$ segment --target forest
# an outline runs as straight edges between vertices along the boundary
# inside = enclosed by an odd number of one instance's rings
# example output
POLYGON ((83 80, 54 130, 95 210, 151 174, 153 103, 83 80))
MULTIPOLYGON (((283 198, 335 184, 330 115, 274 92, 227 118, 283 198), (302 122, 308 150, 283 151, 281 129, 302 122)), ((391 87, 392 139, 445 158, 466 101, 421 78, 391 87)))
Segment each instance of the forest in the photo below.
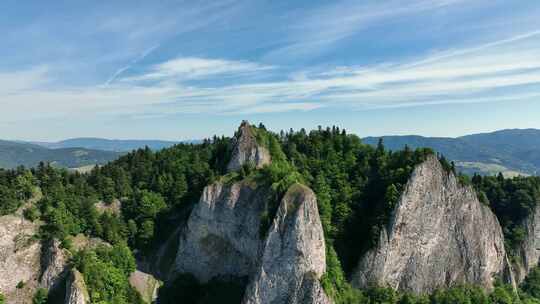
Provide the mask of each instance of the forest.
MULTIPOLYGON (((133 151, 106 165, 95 168, 86 175, 53 167, 44 163, 29 169, 0 170, 0 215, 12 214, 31 198, 40 196, 37 203, 24 208, 23 213, 28 220, 43 222, 38 237, 43 240, 54 238, 61 240, 64 248, 71 250, 70 237, 79 234, 100 238, 113 246, 74 253, 71 262, 83 275, 93 303, 144 303, 137 292, 130 287, 127 278, 135 268, 135 257, 151 251, 162 243, 171 232, 187 218, 191 209, 197 202, 205 186, 217 180, 232 180, 250 178, 269 185, 277 203, 291 183, 300 182, 314 189, 327 245, 327 271, 321 280, 326 292, 338 303, 540 303, 540 269, 535 269, 517 291, 499 282, 491 293, 474 286, 457 286, 428 295, 416 295, 397 292, 383 286, 375 286, 366 290, 353 289, 347 280, 360 257, 376 244, 380 230, 384 229, 415 166, 437 152, 427 149, 386 150, 382 141, 375 147, 363 144, 358 137, 336 127, 272 133, 261 124, 254 129, 258 142, 267 147, 272 156, 273 163, 259 170, 246 165, 238 173, 227 173, 226 168, 232 149, 232 138, 215 137, 198 144, 180 144, 158 151, 147 148, 133 151), (111 205, 116 201, 121 202, 121 213, 97 212, 96 202, 111 205)), ((476 189, 481 202, 490 206, 502 225, 507 249, 511 253, 525 237, 520 222, 534 210, 540 198, 540 177, 511 177, 475 175, 471 177, 461 176, 460 180, 476 189)), ((161 288, 160 294, 163 304, 179 295, 190 299, 188 303, 239 303, 243 285, 236 282, 211 282, 203 285, 187 275, 161 288)), ((38 290, 33 303, 47 303, 47 296, 38 290)), ((449 172, 455 171, 454 166, 439 154, 440 161, 449 172)))

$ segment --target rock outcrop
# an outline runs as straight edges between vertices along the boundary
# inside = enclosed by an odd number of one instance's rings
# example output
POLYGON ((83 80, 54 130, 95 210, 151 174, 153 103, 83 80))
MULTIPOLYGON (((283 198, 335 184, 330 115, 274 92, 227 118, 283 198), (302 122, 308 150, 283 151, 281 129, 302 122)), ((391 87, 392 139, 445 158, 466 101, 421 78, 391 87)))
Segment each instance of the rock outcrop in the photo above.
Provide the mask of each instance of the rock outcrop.
POLYGON ((199 202, 194 208, 191 214, 186 227, 181 235, 175 265, 176 273, 192 273, 200 282, 206 282, 216 276, 246 276, 253 273, 262 241, 259 233, 261 215, 265 209, 267 197, 266 190, 246 182, 242 182, 226 185, 220 181, 206 187, 199 202))
POLYGON ((67 280, 66 285, 66 292, 64 304, 85 304, 89 303, 90 298, 82 274, 75 269, 73 269, 70 273, 67 280))
POLYGON ((331 303, 322 290, 319 281, 326 269, 325 254, 325 244, 323 231, 318 212, 315 194, 307 187, 297 184, 290 187, 282 200, 265 242, 262 257, 256 274, 247 289, 243 304, 284 303, 331 303))
POLYGON ((106 212, 113 215, 121 215, 121 211, 122 205, 121 201, 117 199, 115 199, 110 203, 104 203, 106 202, 100 200, 95 204, 96 210, 99 214, 102 214, 106 212))
POLYGON ((271 157, 268 149, 259 144, 252 128, 247 121, 243 121, 234 140, 234 148, 232 152, 231 159, 227 168, 228 172, 239 170, 244 164, 253 164, 256 168, 260 168, 265 165, 271 163, 271 157))
POLYGON ((488 289, 492 288, 494 278, 510 273, 505 250, 502 231, 497 219, 490 209, 479 202, 476 194, 471 187, 461 185, 454 175, 445 171, 436 157, 432 156, 415 169, 399 201, 386 230, 381 233, 379 243, 362 258, 352 278, 353 285, 360 288, 375 284, 418 293, 426 293, 440 287, 447 287, 455 284, 466 283, 478 284, 488 289))
POLYGON ((526 232, 526 237, 519 247, 518 253, 520 258, 514 265, 514 272, 516 280, 518 283, 524 280, 531 269, 539 264, 540 258, 540 206, 536 206, 535 210, 523 221, 522 225, 526 232))
POLYGON ((87 250, 92 250, 101 246, 111 247, 112 245, 105 241, 99 238, 94 237, 90 237, 83 234, 78 234, 78 235, 70 237, 69 237, 72 243, 72 246, 74 251, 87 250))
POLYGON ((140 270, 137 270, 130 274, 129 281, 130 285, 138 291, 142 298, 146 303, 153 303, 157 298, 158 294, 158 290, 162 283, 152 275, 144 272, 140 270))
POLYGON ((67 272, 67 267, 68 257, 64 250, 60 246, 60 241, 55 239, 49 241, 43 246, 41 260, 42 271, 39 282, 40 287, 48 290, 57 288, 63 281, 67 272))
POLYGON ((25 220, 23 217, 14 215, 8 215, 0 217, 0 291, 6 298, 6 302, 11 304, 30 303, 38 284, 38 278, 40 274, 40 269, 41 245, 35 237, 38 231, 38 225, 32 222, 25 220))
MULTIPOLYGON (((185 227, 178 230, 180 235, 173 273, 169 279, 183 273, 191 274, 203 284, 214 278, 248 278, 248 286, 243 300, 244 304, 265 303, 282 304, 289 303, 332 303, 325 294, 319 281, 326 268, 324 235, 317 208, 316 195, 308 188, 298 184, 291 187, 281 201, 275 218, 270 203, 272 191, 267 185, 259 184, 249 177, 242 181, 232 182, 218 181, 205 188, 199 202, 192 211, 185 227), (264 227, 262 219, 268 219, 273 223, 270 228, 264 227)), ((246 163, 252 163, 259 168, 270 163, 270 155, 266 149, 257 143, 255 132, 247 122, 243 122, 238 131, 232 158, 228 166, 229 172, 236 170, 246 163)))
POLYGON ((0 216, 0 293, 5 295, 7 304, 31 303, 34 295, 38 288, 43 288, 53 292, 59 292, 63 293, 68 259, 67 253, 61 248, 59 240, 52 240, 41 243, 37 237, 39 229, 39 223, 26 220, 21 214, 0 216))

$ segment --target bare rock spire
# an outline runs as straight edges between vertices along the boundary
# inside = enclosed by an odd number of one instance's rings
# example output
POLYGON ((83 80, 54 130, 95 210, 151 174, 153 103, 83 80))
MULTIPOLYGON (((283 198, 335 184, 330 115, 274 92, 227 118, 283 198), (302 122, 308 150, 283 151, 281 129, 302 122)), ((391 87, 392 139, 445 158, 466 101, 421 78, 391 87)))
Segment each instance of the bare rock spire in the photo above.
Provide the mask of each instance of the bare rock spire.
MULTIPOLYGON (((502 231, 497 219, 488 207, 480 203, 475 192, 471 187, 461 185, 453 174, 445 171, 436 157, 432 156, 415 169, 399 201, 388 227, 382 231, 378 245, 367 253, 361 260, 356 271, 353 275, 352 283, 355 287, 362 288, 374 284, 417 293, 428 293, 438 288, 445 288, 457 284, 466 283, 480 285, 487 289, 492 289, 496 276, 505 277, 509 268, 502 231)), ((507 276, 506 281, 512 281, 507 276)))
POLYGON ((251 163, 257 168, 259 168, 270 163, 271 161, 271 157, 268 149, 257 142, 255 131, 248 121, 244 120, 241 124, 234 140, 234 147, 231 158, 227 168, 227 172, 232 172, 240 169, 245 164, 251 163))

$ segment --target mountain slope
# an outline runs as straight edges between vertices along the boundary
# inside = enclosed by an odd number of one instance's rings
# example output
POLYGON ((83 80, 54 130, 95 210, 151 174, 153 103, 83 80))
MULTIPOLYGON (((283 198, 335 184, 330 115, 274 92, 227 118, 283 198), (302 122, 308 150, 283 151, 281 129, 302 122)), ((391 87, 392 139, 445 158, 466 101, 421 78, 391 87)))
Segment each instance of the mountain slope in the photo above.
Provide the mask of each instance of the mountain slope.
POLYGON ((33 167, 38 165, 41 161, 48 162, 57 167, 76 168, 89 165, 106 163, 119 157, 120 153, 108 151, 104 151, 81 148, 72 148, 50 149, 34 144, 6 141, 0 140, 0 168, 14 168, 22 165, 28 167, 33 167))
POLYGON ((455 138, 437 137, 425 137, 413 135, 407 136, 393 136, 369 137, 362 139, 366 144, 376 145, 381 137, 385 146, 391 150, 402 150, 407 144, 410 148, 429 147, 443 154, 447 158, 455 161, 459 169, 465 173, 471 173, 476 172, 484 174, 495 174, 499 172, 514 174, 518 172, 525 174, 536 174, 540 169, 540 130, 532 129, 514 129, 510 130, 503 130, 490 133, 475 134, 455 138))

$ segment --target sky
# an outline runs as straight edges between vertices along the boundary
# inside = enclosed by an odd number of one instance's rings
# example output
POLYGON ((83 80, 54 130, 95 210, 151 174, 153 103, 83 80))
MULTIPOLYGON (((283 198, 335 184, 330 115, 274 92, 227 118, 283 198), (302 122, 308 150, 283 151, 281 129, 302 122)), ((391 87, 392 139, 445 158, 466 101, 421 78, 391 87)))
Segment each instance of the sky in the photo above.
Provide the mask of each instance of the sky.
POLYGON ((418 134, 428 136, 453 136, 511 128, 540 128, 540 1, 463 0, 343 1, 300 0, 198 1, 29 1, 5 0, 0 2, 0 139, 51 141, 75 137, 89 137, 184 140, 231 134, 244 119, 257 124, 261 122, 274 131, 336 125, 360 136, 418 134))

